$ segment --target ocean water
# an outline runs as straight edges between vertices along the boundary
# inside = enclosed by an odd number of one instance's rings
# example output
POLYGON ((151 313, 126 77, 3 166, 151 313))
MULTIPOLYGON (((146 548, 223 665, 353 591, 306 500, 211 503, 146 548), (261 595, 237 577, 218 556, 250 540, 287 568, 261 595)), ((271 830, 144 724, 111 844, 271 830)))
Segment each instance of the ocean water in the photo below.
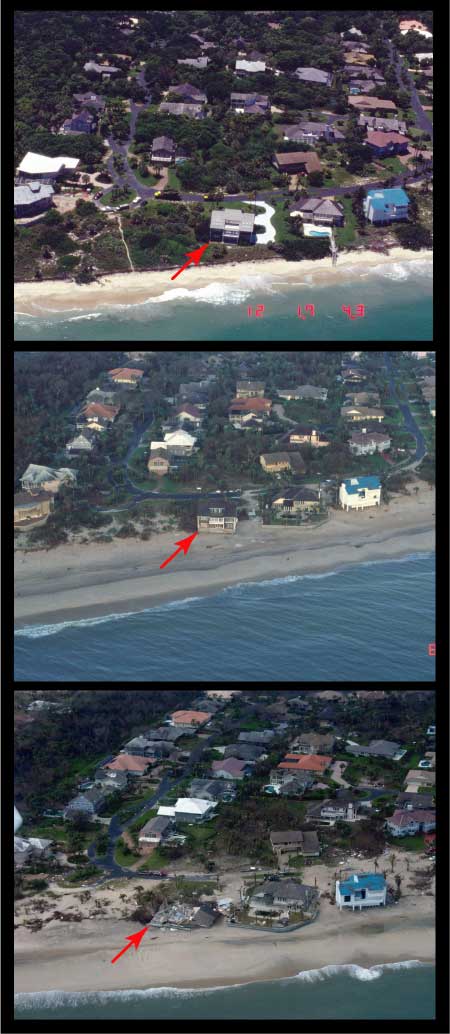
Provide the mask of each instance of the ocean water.
POLYGON ((41 316, 28 316, 20 312, 15 315, 15 341, 22 341, 287 341, 431 341, 433 336, 432 307, 432 262, 422 257, 408 262, 381 263, 364 272, 355 265, 338 284, 319 284, 315 273, 298 275, 298 283, 291 284, 262 273, 242 277, 239 282, 231 285, 218 281, 191 291, 181 285, 174 289, 170 285, 164 294, 133 306, 124 304, 83 311, 75 307, 63 312, 56 312, 43 307, 41 316), (342 312, 342 306, 365 305, 365 316, 353 319, 342 312), (299 319, 296 307, 314 303, 315 315, 299 319), (264 314, 255 317, 256 305, 264 305, 264 314))
POLYGON ((326 967, 322 969, 307 971, 287 979, 203 990, 167 988, 92 993, 46 992, 16 995, 15 1018, 44 1020, 73 1019, 105 1020, 168 1019, 180 1020, 235 1019, 433 1019, 435 1015, 435 967, 412 961, 364 968, 356 965, 326 967))
POLYGON ((249 682, 364 681, 435 681, 435 659, 428 654, 428 644, 435 641, 434 553, 416 553, 396 560, 366 562, 322 574, 287 576, 272 580, 234 585, 207 597, 191 597, 133 613, 26 627, 15 632, 15 680, 64 681, 249 682))

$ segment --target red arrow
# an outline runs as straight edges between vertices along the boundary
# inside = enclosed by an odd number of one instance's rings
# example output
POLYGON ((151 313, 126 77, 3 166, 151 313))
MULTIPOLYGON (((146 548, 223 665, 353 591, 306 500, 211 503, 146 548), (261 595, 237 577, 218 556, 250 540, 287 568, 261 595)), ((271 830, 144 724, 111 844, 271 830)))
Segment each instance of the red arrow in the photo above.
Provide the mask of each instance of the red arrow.
POLYGON ((206 243, 195 250, 189 253, 185 253, 189 260, 171 277, 171 280, 175 279, 177 276, 193 262, 198 265, 203 254, 209 245, 209 243, 206 243))
POLYGON ((176 542, 176 544, 179 548, 160 565, 161 569, 171 562, 178 553, 183 550, 185 555, 186 555, 193 540, 198 534, 198 532, 194 532, 193 534, 180 541, 176 542))
POLYGON ((126 938, 130 943, 125 946, 111 961, 111 963, 115 963, 130 947, 134 944, 136 951, 144 935, 147 932, 148 928, 147 926, 138 932, 132 935, 127 936, 126 938))

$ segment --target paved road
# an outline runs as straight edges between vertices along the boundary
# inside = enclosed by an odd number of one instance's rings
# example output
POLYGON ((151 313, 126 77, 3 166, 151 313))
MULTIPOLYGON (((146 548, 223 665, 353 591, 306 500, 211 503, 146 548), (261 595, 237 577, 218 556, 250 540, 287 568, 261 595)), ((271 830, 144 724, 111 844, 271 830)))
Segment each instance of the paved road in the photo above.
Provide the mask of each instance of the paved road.
MULTIPOLYGON (((385 366, 387 371, 390 388, 393 397, 397 403, 402 413, 404 420, 405 429, 413 435, 416 441, 416 449, 413 462, 406 467, 399 468, 405 470, 418 465, 427 453, 427 449, 424 437, 412 414, 408 403, 403 402, 398 398, 395 387, 395 370, 389 352, 385 352, 384 355, 385 366)), ((397 473, 398 467, 391 473, 397 473)))
MULTIPOLYGON (((203 751, 207 750, 215 735, 214 733, 207 739, 201 741, 198 747, 194 749, 180 776, 175 779, 165 776, 158 787, 157 791, 135 810, 133 814, 122 824, 116 815, 111 818, 108 833, 108 848, 106 856, 100 859, 96 857, 95 847, 92 843, 88 850, 88 856, 92 864, 96 865, 110 876, 145 879, 158 879, 159 877, 150 872, 136 872, 123 867, 117 864, 114 858, 114 854, 116 843, 122 832, 141 815, 154 806, 159 799, 185 779, 190 773, 201 757, 203 751)), ((215 876, 193 875, 189 874, 189 879, 215 879, 215 876)))
POLYGON ((428 132, 433 140, 433 124, 424 110, 419 98, 418 94, 412 74, 406 70, 403 64, 402 56, 398 53, 390 40, 389 45, 391 61, 396 68, 398 82, 404 90, 405 86, 399 72, 405 71, 409 83, 410 95, 410 104, 417 117, 417 122, 419 126, 423 131, 428 132))

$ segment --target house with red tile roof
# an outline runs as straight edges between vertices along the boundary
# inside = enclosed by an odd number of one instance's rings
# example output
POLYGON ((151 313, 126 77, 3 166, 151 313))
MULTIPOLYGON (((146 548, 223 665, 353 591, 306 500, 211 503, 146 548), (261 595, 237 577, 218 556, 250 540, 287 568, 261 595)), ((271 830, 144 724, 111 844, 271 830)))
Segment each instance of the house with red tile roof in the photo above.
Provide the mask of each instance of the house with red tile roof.
POLYGON ((144 371, 130 368, 116 368, 118 369, 109 370, 108 373, 109 378, 114 382, 120 384, 126 384, 130 386, 135 386, 140 382, 144 375, 144 371))
POLYGON ((397 154, 406 154, 408 151, 408 138, 396 132, 384 132, 376 130, 367 132, 366 144, 371 150, 375 157, 385 157, 397 154))
POLYGON ((393 815, 386 820, 386 830, 393 836, 399 837, 409 835, 414 835, 421 832, 428 833, 436 828, 436 814, 434 809, 427 810, 423 809, 413 810, 409 810, 399 809, 394 812, 393 815))
POLYGON ((290 754, 286 754, 285 759, 278 766, 279 769, 287 769, 293 771, 302 771, 311 772, 319 774, 323 774, 331 763, 333 758, 327 756, 311 754, 307 755, 290 754))
POLYGON ((173 725, 178 728, 185 727, 188 729, 202 726, 212 718, 212 713, 192 710, 182 710, 173 712, 170 716, 173 725))
POLYGON ((88 423, 95 423, 98 416, 109 422, 113 422, 120 411, 120 406, 105 405, 101 403, 93 402, 95 403, 89 403, 82 408, 80 415, 84 417, 88 423))
POLYGON ((185 421, 196 427, 200 426, 202 422, 202 415, 200 411, 197 407, 188 403, 181 403, 175 411, 175 415, 178 421, 181 423, 185 421))
POLYGON ((126 754, 120 754, 102 767, 110 770, 123 772, 133 776, 143 777, 149 765, 155 762, 156 758, 151 758, 126 754))

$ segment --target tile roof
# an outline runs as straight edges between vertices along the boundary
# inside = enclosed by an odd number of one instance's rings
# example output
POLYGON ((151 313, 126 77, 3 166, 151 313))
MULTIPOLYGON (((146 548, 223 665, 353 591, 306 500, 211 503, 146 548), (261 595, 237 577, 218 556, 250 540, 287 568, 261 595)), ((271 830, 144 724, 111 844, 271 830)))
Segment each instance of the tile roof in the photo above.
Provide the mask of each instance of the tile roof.
POLYGON ((396 111, 396 105, 393 101, 376 97, 361 94, 360 96, 348 97, 348 103, 355 108, 367 108, 391 110, 396 111))
POLYGON ((95 402, 91 402, 84 406, 81 411, 80 415, 87 417, 93 417, 98 416, 103 417, 106 419, 112 420, 117 416, 120 411, 120 407, 113 406, 95 402))
POLYGON ((397 809, 386 821, 390 824, 395 825, 400 828, 407 827, 411 822, 424 823, 428 824, 435 821, 436 813, 434 809, 429 810, 423 809, 412 810, 404 809, 397 809))
POLYGON ((242 398, 244 399, 236 398, 232 399, 230 405, 230 410, 238 412, 240 411, 245 412, 255 411, 256 412, 268 412, 270 409, 272 404, 270 400, 258 397, 253 398, 242 398))
POLYGON ((332 761, 332 757, 311 754, 302 756, 287 754, 284 761, 277 768, 284 769, 312 771, 323 773, 332 761))
POLYGON ((246 767, 248 763, 232 757, 230 757, 222 761, 218 760, 212 762, 212 769, 214 772, 223 770, 232 775, 240 775, 246 767))
POLYGON ((170 717, 171 717, 175 724, 202 724, 207 721, 212 717, 212 713, 190 710, 180 710, 172 713, 170 717))
POLYGON ((126 375, 132 377, 132 379, 139 380, 144 376, 144 371, 131 368, 116 368, 108 371, 108 375, 114 379, 121 375, 122 376, 126 375))
POLYGON ((123 754, 119 754, 119 755, 103 767, 114 770, 136 772, 144 772, 150 763, 155 761, 155 758, 145 758, 138 756, 123 754))
POLYGON ((369 131, 367 133, 367 143, 377 147, 383 147, 390 143, 404 144, 407 143, 405 136, 395 132, 369 131))

